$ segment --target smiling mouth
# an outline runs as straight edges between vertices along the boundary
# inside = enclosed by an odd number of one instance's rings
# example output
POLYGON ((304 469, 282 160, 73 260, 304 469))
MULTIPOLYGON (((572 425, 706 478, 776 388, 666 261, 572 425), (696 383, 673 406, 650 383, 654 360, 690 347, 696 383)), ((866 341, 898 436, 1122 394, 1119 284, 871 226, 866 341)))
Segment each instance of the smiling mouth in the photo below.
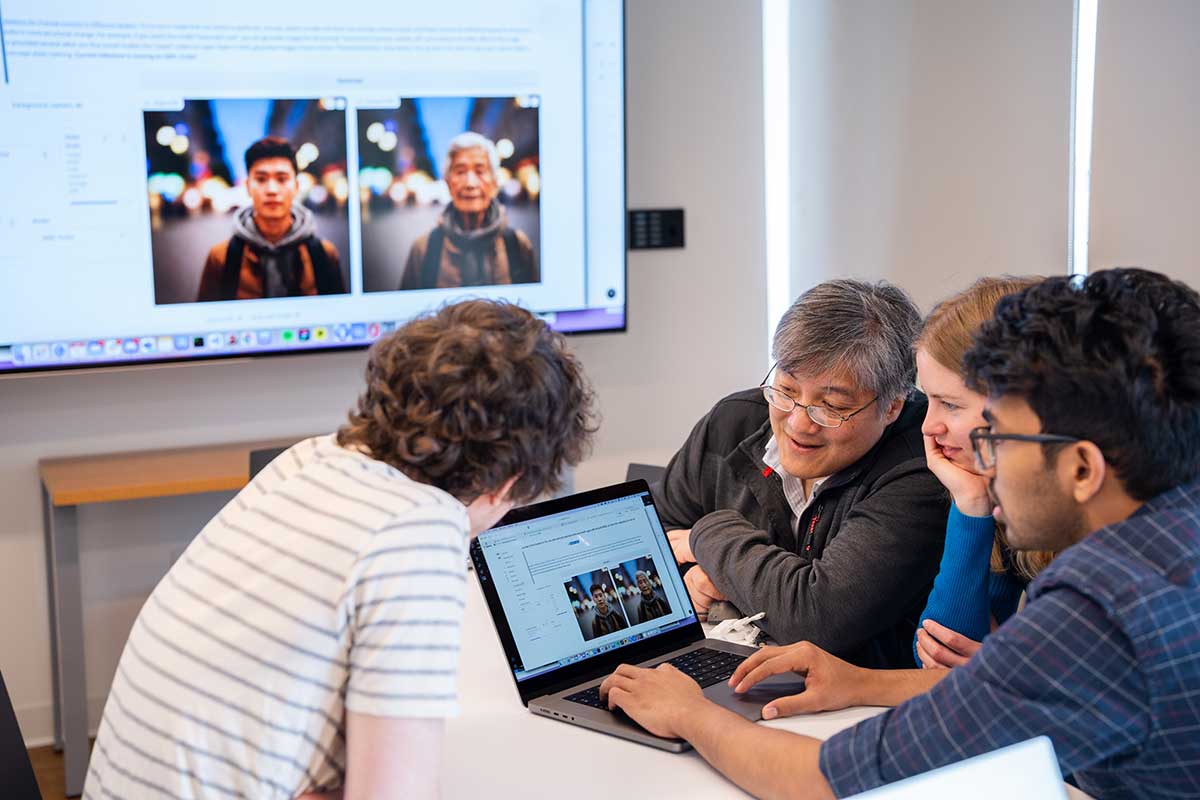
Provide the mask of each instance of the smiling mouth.
POLYGON ((822 443, 803 443, 789 436, 789 440, 793 447, 803 452, 808 452, 824 446, 822 443))

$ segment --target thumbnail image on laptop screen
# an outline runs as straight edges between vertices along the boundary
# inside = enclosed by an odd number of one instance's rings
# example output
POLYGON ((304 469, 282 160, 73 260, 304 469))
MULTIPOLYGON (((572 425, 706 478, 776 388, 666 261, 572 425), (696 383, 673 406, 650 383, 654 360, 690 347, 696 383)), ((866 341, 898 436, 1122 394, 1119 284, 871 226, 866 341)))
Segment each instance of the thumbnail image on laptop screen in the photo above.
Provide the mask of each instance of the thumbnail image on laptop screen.
POLYGON ((695 613, 648 491, 496 528, 480 534, 479 544, 519 655, 519 663, 512 664, 515 677, 520 682, 600 654, 696 622, 695 613))

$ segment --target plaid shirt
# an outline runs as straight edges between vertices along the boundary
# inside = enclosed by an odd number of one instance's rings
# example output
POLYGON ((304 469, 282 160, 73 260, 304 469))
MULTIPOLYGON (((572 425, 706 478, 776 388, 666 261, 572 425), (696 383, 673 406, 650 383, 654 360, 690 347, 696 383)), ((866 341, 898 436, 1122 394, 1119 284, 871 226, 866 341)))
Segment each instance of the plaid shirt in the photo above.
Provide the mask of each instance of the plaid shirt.
POLYGON ((1123 522, 1100 529, 1064 552, 1030 585, 1028 606, 995 631, 966 666, 956 669, 928 693, 829 739, 821 747, 820 768, 838 796, 849 795, 1043 734, 1052 739, 1063 775, 1072 775, 1081 789, 1098 798, 1175 798, 1200 796, 1200 481, 1160 494, 1123 522))

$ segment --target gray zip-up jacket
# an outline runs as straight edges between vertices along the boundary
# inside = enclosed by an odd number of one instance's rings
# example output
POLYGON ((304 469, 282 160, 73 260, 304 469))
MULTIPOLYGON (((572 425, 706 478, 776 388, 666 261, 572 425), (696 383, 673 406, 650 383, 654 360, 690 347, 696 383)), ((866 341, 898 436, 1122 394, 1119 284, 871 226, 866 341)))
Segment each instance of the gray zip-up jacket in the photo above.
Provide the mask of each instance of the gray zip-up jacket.
POLYGON ((865 457, 826 479, 802 515, 797 531, 778 475, 766 473, 763 457, 771 433, 767 405, 758 388, 727 396, 699 421, 653 492, 666 530, 691 528, 690 542, 694 555, 719 590, 744 614, 766 613, 758 625, 780 644, 806 640, 858 665, 876 668, 913 667, 912 636, 939 567, 950 497, 926 466, 920 428, 927 404, 921 394, 907 401, 900 415, 865 457))

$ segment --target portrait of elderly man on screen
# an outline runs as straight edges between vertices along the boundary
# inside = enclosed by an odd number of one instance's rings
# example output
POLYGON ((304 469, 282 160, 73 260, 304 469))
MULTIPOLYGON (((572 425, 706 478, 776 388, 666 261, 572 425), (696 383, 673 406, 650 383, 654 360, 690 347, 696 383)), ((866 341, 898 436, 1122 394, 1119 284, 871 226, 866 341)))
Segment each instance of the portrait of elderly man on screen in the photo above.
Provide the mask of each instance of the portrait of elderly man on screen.
POLYGON ((432 230, 418 238, 411 247, 399 287, 404 290, 535 283, 540 281, 540 273, 532 243, 526 234, 510 225, 506 211, 498 201, 500 157, 494 142, 478 133, 464 132, 450 141, 444 174, 451 201, 432 230))

